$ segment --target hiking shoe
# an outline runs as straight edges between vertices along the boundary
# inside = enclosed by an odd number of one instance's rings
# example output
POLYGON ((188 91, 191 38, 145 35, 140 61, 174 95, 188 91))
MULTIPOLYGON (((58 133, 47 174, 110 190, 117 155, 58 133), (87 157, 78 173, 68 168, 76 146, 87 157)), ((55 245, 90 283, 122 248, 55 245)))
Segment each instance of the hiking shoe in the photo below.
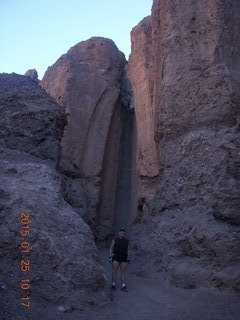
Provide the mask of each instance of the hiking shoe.
POLYGON ((116 291, 116 285, 112 285, 112 291, 116 291))
POLYGON ((128 290, 126 286, 123 286, 121 289, 121 291, 128 292, 128 290))

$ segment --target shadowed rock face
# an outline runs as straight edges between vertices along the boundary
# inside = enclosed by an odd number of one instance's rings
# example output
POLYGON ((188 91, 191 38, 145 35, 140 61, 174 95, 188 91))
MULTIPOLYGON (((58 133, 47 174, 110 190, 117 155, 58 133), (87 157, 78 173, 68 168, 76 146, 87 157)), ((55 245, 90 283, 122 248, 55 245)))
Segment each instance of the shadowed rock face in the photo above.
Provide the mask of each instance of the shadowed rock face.
POLYGON ((59 158, 59 149, 65 121, 63 108, 59 105, 41 88, 31 78, 14 74, 2 74, 0 78, 0 107, 1 111, 0 154, 0 202, 1 228, 0 239, 1 247, 0 260, 1 288, 5 307, 1 307, 2 319, 9 318, 23 312, 20 299, 24 294, 20 289, 21 279, 29 279, 31 287, 31 302, 33 306, 44 301, 56 306, 63 306, 66 310, 84 305, 104 302, 108 297, 104 270, 99 260, 91 231, 81 218, 64 199, 62 193, 62 185, 64 178, 57 172, 55 168, 59 158), (20 271, 21 251, 21 245, 23 239, 31 244, 31 250, 29 254, 24 254, 24 260, 30 260, 30 273, 20 271), (23 237, 20 233, 22 225, 20 216, 21 212, 30 212, 30 234, 23 237))
POLYGON ((42 159, 50 159, 56 161, 58 160, 60 151, 59 140, 61 139, 65 121, 63 114, 63 108, 59 107, 54 100, 31 79, 26 77, 15 74, 11 75, 7 74, 0 74, 0 80, 1 118, 1 138, 0 143, 2 147, 19 150, 30 154, 42 159))
MULTIPOLYGON (((120 164, 121 138, 124 129, 123 124, 124 115, 127 111, 122 107, 129 108, 131 103, 131 88, 125 76, 126 61, 124 56, 117 48, 113 41, 103 38, 93 38, 75 45, 53 65, 49 67, 40 85, 64 107, 67 114, 68 123, 65 130, 61 145, 62 149, 59 166, 60 170, 73 178, 78 180, 86 194, 87 205, 83 211, 78 205, 77 210, 87 222, 96 228, 96 234, 97 238, 103 238, 112 232, 115 221, 116 200, 117 184, 120 164)), ((66 190, 71 204, 74 202, 71 193, 66 190)), ((131 158, 131 152, 125 156, 131 158)))
POLYGON ((138 209, 137 221, 143 223, 140 245, 143 250, 147 250, 160 269, 167 269, 173 281, 178 285, 190 287, 197 285, 210 283, 218 287, 228 287, 240 290, 239 274, 240 226, 240 169, 239 165, 240 131, 239 114, 240 102, 240 43, 238 35, 240 28, 240 4, 236 1, 179 1, 155 0, 152 9, 152 15, 144 19, 132 30, 132 53, 130 57, 128 74, 133 86, 136 113, 137 131, 138 209))

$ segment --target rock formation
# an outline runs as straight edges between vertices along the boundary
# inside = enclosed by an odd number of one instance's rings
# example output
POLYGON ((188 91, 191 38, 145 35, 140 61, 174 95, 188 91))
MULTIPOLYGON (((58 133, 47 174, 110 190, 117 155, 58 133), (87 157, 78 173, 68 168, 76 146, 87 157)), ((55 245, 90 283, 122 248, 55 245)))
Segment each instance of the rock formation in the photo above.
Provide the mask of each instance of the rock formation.
POLYGON ((99 260, 91 231, 81 218, 63 198, 62 191, 63 177, 57 172, 55 168, 59 158, 59 147, 65 122, 63 108, 59 105, 41 88, 31 78, 14 74, 1 74, 0 79, 0 97, 1 119, 0 146, 1 150, 0 163, 0 177, 1 181, 0 192, 1 229, 0 240, 1 251, 0 255, 1 263, 0 267, 2 298, 5 306, 1 308, 1 319, 13 319, 14 315, 23 313, 20 298, 26 294, 20 289, 21 279, 29 279, 31 287, 30 291, 31 303, 36 304, 44 301, 56 306, 62 306, 66 310, 84 305, 104 302, 108 297, 104 270, 99 260), (20 267, 20 262, 22 258, 21 247, 23 240, 28 241, 31 245, 31 250, 29 254, 25 254, 24 259, 30 261, 30 272, 21 272, 20 267), (21 212, 30 212, 30 235, 25 237, 21 236, 21 212))
MULTIPOLYGON (((65 55, 61 56, 53 66, 49 67, 40 85, 65 108, 68 123, 61 143, 62 148, 59 166, 60 170, 72 178, 66 184, 66 196, 71 204, 93 228, 98 239, 104 239, 113 232, 114 224, 116 228, 116 210, 128 212, 130 205, 131 177, 130 173, 124 178, 130 189, 126 195, 125 202, 129 204, 122 203, 118 206, 117 187, 124 191, 122 187, 118 185, 121 163, 120 155, 121 151, 121 137, 126 134, 131 141, 132 129, 133 125, 129 125, 129 136, 124 131, 125 113, 134 114, 131 110, 131 88, 125 74, 126 62, 124 55, 119 51, 113 41, 108 39, 95 37, 80 43, 70 49, 65 55), (85 190, 87 206, 79 202, 78 189, 85 190)), ((125 154, 126 158, 131 162, 132 147, 127 149, 125 154)))
POLYGON ((23 275, 18 264, 21 258, 20 212, 31 212, 30 254, 31 270, 29 274, 32 301, 45 300, 57 306, 60 311, 106 301, 109 297, 106 278, 89 225, 98 240, 107 240, 118 227, 132 225, 134 252, 144 258, 150 271, 167 271, 170 279, 177 285, 189 288, 204 285, 240 290, 240 158, 240 102, 240 43, 239 39, 240 21, 240 5, 237 1, 209 0, 154 0, 151 16, 144 18, 132 31, 132 51, 128 67, 124 56, 110 39, 92 38, 73 47, 47 70, 40 87, 36 81, 36 73, 33 69, 24 76, 0 74, 0 105, 1 111, 0 154, 1 268, 0 290, 11 289, 4 296, 5 318, 17 314, 21 292, 17 284, 23 275))
POLYGON ((240 245, 240 169, 239 165, 240 129, 239 117, 240 99, 240 43, 239 39, 240 23, 240 3, 236 1, 202 1, 154 0, 151 16, 144 19, 132 30, 132 52, 130 57, 128 74, 133 86, 137 127, 138 214, 135 220, 140 224, 141 240, 138 244, 145 253, 150 255, 158 269, 168 270, 171 280, 178 285, 193 287, 197 285, 211 284, 217 287, 227 287, 240 290, 240 259, 239 255, 240 245))
POLYGON ((39 82, 38 78, 38 74, 36 69, 29 69, 25 74, 25 76, 27 76, 31 78, 37 82, 39 82))

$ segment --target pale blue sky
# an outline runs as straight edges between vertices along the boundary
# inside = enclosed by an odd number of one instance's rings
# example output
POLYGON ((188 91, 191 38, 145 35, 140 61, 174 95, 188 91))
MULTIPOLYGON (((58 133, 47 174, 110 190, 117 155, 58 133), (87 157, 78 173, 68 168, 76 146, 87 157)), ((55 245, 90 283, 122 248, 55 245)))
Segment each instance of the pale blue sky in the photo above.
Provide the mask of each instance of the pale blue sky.
POLYGON ((127 59, 130 52, 130 31, 136 24, 151 12, 152 0, 40 0, 0 0, 0 72, 14 72, 23 74, 29 69, 36 68, 41 79, 48 66, 53 64, 62 54, 66 53, 68 49, 77 43, 93 36, 101 36, 111 38, 116 44, 120 50, 124 52, 127 59))

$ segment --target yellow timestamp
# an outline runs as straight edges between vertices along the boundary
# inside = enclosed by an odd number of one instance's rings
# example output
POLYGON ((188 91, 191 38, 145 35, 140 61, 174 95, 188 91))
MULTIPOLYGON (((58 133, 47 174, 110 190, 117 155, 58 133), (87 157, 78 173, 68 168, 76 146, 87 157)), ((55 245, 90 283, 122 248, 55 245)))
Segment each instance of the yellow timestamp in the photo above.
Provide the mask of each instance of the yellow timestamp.
POLYGON ((20 286, 22 291, 21 291, 23 296, 21 298, 21 306, 29 308, 30 306, 30 299, 29 295, 30 291, 30 287, 29 273, 31 269, 31 264, 29 256, 31 244, 30 243, 30 218, 31 214, 29 212, 25 213, 26 212, 21 212, 20 217, 21 228, 20 229, 20 235, 22 236, 20 245, 21 249, 21 253, 20 268, 22 274, 24 274, 24 279, 21 280, 20 286))

